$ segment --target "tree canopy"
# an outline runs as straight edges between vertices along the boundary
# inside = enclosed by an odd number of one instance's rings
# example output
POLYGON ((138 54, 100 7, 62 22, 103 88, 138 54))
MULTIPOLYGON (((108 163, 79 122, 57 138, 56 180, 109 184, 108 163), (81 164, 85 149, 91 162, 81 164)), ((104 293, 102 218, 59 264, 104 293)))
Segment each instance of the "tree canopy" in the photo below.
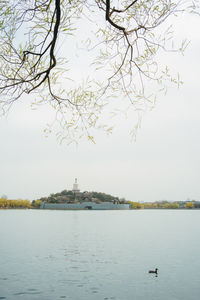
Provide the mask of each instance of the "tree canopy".
POLYGON ((120 198, 111 195, 99 192, 93 192, 95 191, 90 192, 84 191, 86 192, 80 192, 75 196, 74 192, 71 190, 65 190, 59 193, 53 194, 52 194, 48 197, 43 197, 36 201, 43 201, 51 203, 59 203, 74 202, 75 198, 77 198, 79 202, 86 201, 92 201, 109 202, 113 202, 126 203, 126 200, 118 199, 120 198))
MULTIPOLYGON (((162 51, 178 51, 183 52, 188 43, 184 42, 175 49, 172 42, 173 35, 169 18, 187 9, 194 10, 187 1, 157 0, 126 0, 122 1, 98 0, 1 0, 0 5, 0 106, 3 113, 9 109, 12 104, 26 94, 33 94, 37 103, 49 104, 55 109, 56 117, 63 131, 60 135, 72 140, 83 133, 93 140, 90 134, 90 128, 99 126, 98 119, 104 107, 112 98, 119 97, 127 101, 127 106, 143 109, 154 105, 155 98, 154 87, 158 84, 158 90, 165 90, 167 82, 172 82, 178 85, 182 83, 179 77, 172 77, 167 66, 160 65, 156 55, 162 51), (78 81, 70 76, 70 55, 65 56, 65 49, 70 47, 72 37, 77 38, 78 31, 85 23, 90 24, 85 27, 84 42, 77 46, 77 56, 83 48, 91 54, 91 61, 92 67, 91 76, 84 78, 82 82, 78 81), (153 85, 152 90, 145 88, 150 81, 153 85)), ((112 129, 105 126, 105 130, 109 131, 112 129)))

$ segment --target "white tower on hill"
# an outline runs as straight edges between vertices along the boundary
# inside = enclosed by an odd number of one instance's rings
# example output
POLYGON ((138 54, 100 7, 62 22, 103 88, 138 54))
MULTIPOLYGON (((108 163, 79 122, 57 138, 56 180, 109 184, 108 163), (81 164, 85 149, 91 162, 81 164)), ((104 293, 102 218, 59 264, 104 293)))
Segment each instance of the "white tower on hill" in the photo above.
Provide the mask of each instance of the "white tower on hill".
POLYGON ((75 178, 75 183, 73 185, 73 190, 71 190, 75 193, 79 192, 80 190, 78 188, 77 178, 75 178))

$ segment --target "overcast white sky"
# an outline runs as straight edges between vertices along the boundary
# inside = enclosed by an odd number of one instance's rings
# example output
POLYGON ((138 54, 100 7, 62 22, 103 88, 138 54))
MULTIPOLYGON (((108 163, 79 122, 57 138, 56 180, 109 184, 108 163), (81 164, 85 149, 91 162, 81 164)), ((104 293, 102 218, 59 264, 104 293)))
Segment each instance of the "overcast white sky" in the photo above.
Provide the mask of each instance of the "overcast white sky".
MULTIPOLYGON (((109 137, 100 132, 96 132, 96 145, 85 141, 77 146, 73 145, 67 146, 66 144, 60 145, 53 134, 46 139, 43 130, 49 119, 49 110, 45 107, 35 110, 31 110, 28 98, 13 106, 7 117, 0 119, 0 196, 5 194, 11 199, 24 198, 32 200, 67 189, 71 189, 76 176, 81 190, 105 192, 120 197, 124 197, 128 200, 137 201, 154 201, 161 200, 180 201, 188 198, 200 200, 200 190, 199 186, 200 176, 200 73, 199 51, 200 47, 199 29, 200 25, 200 16, 191 16, 179 21, 179 28, 191 41, 184 56, 173 56, 166 54, 164 58, 181 74, 184 84, 180 89, 170 88, 167 95, 159 98, 154 110, 146 113, 143 117, 141 129, 137 132, 137 142, 132 142, 129 135, 130 123, 121 118, 113 134, 109 137)), ((80 72, 84 71, 80 67, 80 72)))

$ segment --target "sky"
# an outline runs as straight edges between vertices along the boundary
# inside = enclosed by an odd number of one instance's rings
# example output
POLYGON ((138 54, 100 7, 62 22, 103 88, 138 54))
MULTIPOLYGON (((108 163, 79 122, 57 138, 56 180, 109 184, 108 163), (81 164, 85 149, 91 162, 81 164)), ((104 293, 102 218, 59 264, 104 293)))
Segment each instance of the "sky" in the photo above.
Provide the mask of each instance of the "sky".
MULTIPOLYGON (((142 118, 141 127, 137 132, 136 141, 131 139, 130 132, 132 120, 127 120, 122 117, 118 117, 117 124, 111 136, 98 131, 95 134, 96 145, 83 139, 78 145, 59 144, 54 133, 45 138, 44 129, 51 118, 51 111, 45 105, 35 110, 30 109, 30 98, 25 98, 13 105, 8 115, 0 119, 0 196, 5 195, 10 199, 28 199, 32 200, 65 190, 71 190, 76 177, 81 191, 95 191, 107 193, 127 200, 144 202, 166 200, 171 201, 200 200, 199 180, 200 176, 200 116, 200 81, 199 55, 200 43, 199 33, 200 23, 200 16, 190 15, 186 19, 182 18, 178 21, 177 30, 178 34, 185 36, 191 41, 184 56, 172 55, 167 53, 160 58, 179 72, 184 83, 179 89, 175 87, 169 87, 167 95, 160 96, 153 110, 145 113, 142 118)), ((84 66, 79 66, 79 74, 84 71, 84 66)), ((133 114, 133 119, 137 120, 137 114, 133 114)))

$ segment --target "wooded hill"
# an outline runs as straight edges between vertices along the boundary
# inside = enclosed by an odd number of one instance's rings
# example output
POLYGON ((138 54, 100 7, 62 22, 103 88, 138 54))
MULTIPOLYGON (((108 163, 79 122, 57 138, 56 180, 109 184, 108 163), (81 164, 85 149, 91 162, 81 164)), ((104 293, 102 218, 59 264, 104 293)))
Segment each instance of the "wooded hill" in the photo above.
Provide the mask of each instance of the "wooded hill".
POLYGON ((122 203, 126 203, 128 202, 124 199, 120 199, 111 195, 103 193, 97 192, 86 192, 88 191, 82 192, 78 192, 74 193, 73 191, 69 190, 65 190, 59 193, 53 194, 52 194, 48 197, 43 197, 38 200, 50 203, 66 203, 83 202, 90 201, 99 203, 102 202, 109 202, 122 203))

